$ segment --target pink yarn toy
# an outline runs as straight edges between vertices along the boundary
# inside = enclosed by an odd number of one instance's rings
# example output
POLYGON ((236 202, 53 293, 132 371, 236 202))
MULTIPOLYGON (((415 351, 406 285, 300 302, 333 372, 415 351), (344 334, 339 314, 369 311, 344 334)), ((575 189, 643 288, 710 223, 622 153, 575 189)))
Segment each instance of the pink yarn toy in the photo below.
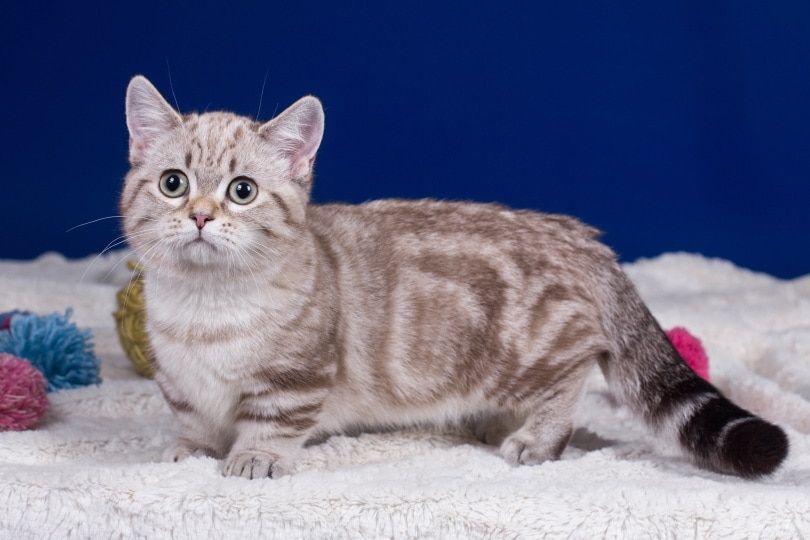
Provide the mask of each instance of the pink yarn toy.
POLYGON ((677 327, 665 332, 667 336, 677 350, 689 366, 702 378, 707 381, 710 381, 709 370, 709 360, 700 340, 694 336, 684 328, 677 327))
POLYGON ((0 353, 0 431, 18 431, 28 429, 37 423, 46 413, 49 407, 49 403, 46 393, 46 381, 42 374, 26 360, 6 353, 0 353))

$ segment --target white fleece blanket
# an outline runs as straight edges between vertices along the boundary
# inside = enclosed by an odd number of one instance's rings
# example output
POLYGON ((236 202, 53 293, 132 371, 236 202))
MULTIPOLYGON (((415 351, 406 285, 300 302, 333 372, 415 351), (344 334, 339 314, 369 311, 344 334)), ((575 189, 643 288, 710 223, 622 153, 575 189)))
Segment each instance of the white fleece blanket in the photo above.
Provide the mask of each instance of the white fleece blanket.
POLYGON ((560 461, 532 467, 509 468, 494 451, 463 434, 421 429, 332 438, 303 451, 292 475, 280 479, 254 480, 221 477, 217 460, 195 457, 180 463, 159 463, 161 451, 178 429, 154 382, 138 377, 119 348, 114 328, 115 292, 128 278, 119 253, 95 260, 67 261, 55 254, 30 262, 0 261, 0 312, 21 308, 44 314, 72 307, 76 324, 93 329, 104 382, 99 386, 51 394, 52 412, 35 431, 0 433, 0 538, 170 538, 346 538, 725 537, 808 537, 810 527, 810 276, 787 282, 740 269, 727 262, 679 253, 627 265, 627 270, 664 327, 684 326, 702 340, 710 356, 712 380, 737 403, 785 427, 790 437, 791 455, 783 467, 767 480, 747 481, 697 469, 672 446, 654 440, 638 420, 609 398, 601 375, 595 371, 577 418, 577 434, 560 461))

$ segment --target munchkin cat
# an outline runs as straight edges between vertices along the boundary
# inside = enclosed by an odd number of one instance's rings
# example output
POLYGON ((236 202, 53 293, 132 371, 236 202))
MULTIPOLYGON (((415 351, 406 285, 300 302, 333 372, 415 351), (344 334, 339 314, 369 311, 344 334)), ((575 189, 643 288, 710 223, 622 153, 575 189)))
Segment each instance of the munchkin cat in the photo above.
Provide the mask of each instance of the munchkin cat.
POLYGON ((662 437, 675 440, 699 466, 729 474, 753 478, 773 472, 788 454, 788 440, 781 429, 738 407, 693 372, 679 356, 596 231, 572 218, 481 203, 383 200, 358 205, 310 204, 313 165, 324 129, 324 112, 318 99, 306 96, 265 124, 229 113, 180 114, 173 109, 146 78, 132 78, 126 97, 130 164, 120 201, 125 234, 145 270, 146 321, 155 360, 154 377, 182 428, 163 456, 168 462, 206 454, 223 460, 223 474, 255 479, 286 474, 305 442, 337 433, 421 425, 472 425, 478 438, 497 447, 507 463, 532 465, 559 458, 573 433, 573 414, 589 371, 598 364, 615 396, 662 437))

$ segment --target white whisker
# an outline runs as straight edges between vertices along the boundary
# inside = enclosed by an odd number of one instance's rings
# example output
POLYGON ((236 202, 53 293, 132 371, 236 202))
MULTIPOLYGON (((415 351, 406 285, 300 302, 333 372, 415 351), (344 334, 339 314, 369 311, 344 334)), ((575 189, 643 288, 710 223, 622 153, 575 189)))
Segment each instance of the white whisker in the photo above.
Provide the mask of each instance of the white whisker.
MULTIPOLYGON (((114 248, 127 243, 128 240, 138 238, 146 234, 150 234, 152 231, 144 231, 131 234, 127 237, 127 235, 122 235, 117 237, 108 243, 93 259, 87 266, 78 282, 83 283, 85 278, 89 272, 102 256, 114 248)), ((105 274, 103 280, 106 280, 112 273, 117 265, 117 264, 105 274)))
POLYGON ((174 101, 178 111, 180 110, 180 106, 175 93, 171 72, 168 55, 166 58, 167 69, 170 85, 170 87, 174 101))
POLYGON ((124 218, 120 215, 114 215, 112 216, 108 216, 96 219, 77 225, 73 226, 65 231, 67 233, 81 227, 95 223, 106 220, 124 218))
POLYGON ((269 74, 269 70, 268 70, 265 75, 261 90, 259 104, 258 109, 256 115, 256 121, 258 121, 259 120, 262 104, 267 78, 269 74))

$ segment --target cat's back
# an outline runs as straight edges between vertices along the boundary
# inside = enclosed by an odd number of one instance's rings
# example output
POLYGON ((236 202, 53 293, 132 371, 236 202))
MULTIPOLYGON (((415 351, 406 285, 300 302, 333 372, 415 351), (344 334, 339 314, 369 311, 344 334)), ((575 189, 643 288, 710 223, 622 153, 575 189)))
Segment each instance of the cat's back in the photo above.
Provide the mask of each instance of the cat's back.
POLYGON ((598 241, 601 232, 569 216, 514 209, 495 203, 450 202, 427 199, 419 200, 383 199, 357 205, 339 204, 309 205, 308 220, 311 230, 317 235, 347 251, 368 252, 379 255, 395 253, 395 259, 400 260, 403 255, 430 254, 450 256, 472 256, 486 252, 497 258, 509 257, 519 264, 574 264, 584 259, 613 259, 612 252, 598 241))

